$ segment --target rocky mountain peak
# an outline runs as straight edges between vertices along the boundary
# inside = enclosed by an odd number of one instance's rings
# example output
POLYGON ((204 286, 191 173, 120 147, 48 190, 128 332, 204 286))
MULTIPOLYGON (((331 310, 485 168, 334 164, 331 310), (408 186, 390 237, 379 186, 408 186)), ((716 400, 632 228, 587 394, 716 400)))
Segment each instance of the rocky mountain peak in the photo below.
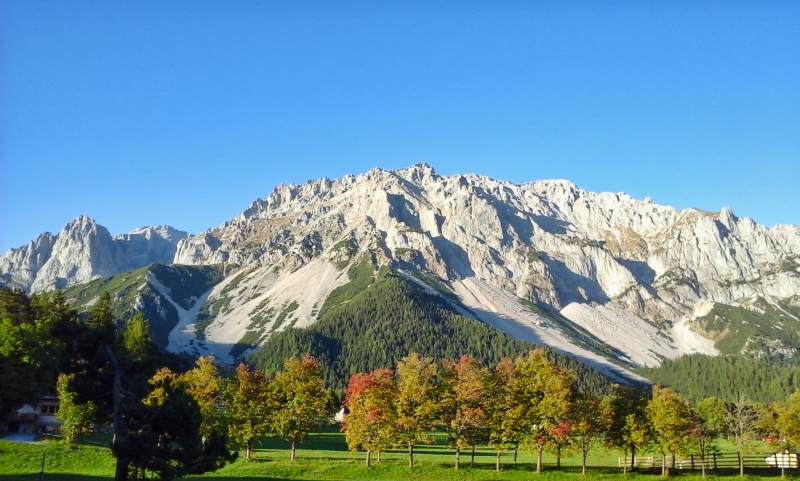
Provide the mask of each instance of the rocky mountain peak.
MULTIPOLYGON (((713 352, 713 346, 686 326, 698 301, 730 303, 755 294, 772 299, 800 293, 800 274, 782 267, 787 257, 800 255, 800 228, 771 228, 737 220, 728 208, 718 213, 677 209, 620 193, 587 191, 566 180, 545 180, 516 184, 473 174, 441 176, 426 163, 395 170, 373 169, 363 174, 277 187, 266 201, 257 201, 243 216, 201 235, 187 238, 178 245, 174 261, 183 264, 223 264, 260 273, 277 282, 295 272, 308 272, 309 278, 322 278, 324 266, 345 266, 365 257, 391 268, 412 272, 429 272, 445 281, 476 312, 503 312, 509 319, 531 317, 527 302, 591 331, 596 318, 644 333, 648 325, 665 337, 661 348, 653 345, 630 355, 643 364, 655 362, 652 352, 668 357, 684 349, 713 352)), ((611 331, 603 341, 624 351, 633 341, 618 342, 611 331)))
POLYGON ((63 288, 99 277, 105 277, 152 263, 169 263, 173 258, 178 241, 187 237, 188 233, 177 230, 169 226, 145 227, 113 237, 106 228, 87 215, 81 215, 67 223, 57 235, 43 233, 28 245, 9 250, 0 259, 0 282, 6 286, 32 291, 41 291, 56 288, 63 288))

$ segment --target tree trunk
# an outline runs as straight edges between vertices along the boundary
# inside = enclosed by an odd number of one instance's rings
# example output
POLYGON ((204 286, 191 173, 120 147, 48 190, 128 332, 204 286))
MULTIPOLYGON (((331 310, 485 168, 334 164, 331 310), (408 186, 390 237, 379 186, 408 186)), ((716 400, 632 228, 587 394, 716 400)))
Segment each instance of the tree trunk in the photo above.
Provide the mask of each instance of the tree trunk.
POLYGON ((559 443, 556 448, 556 467, 560 469, 561 467, 561 446, 559 443))
POLYGON ((113 379, 112 396, 113 407, 112 414, 113 436, 112 445, 114 446, 117 456, 114 481, 127 481, 130 461, 130 453, 129 439, 122 412, 122 370, 118 360, 112 349, 108 346, 105 346, 105 350, 109 358, 113 368, 114 375, 113 379))
POLYGON ((738 452, 739 464, 739 474, 740 476, 744 476, 744 467, 743 456, 741 452, 742 451, 738 452))
POLYGON ((381 451, 379 450, 378 449, 376 453, 377 455, 377 462, 381 463, 381 451))
POLYGON ((500 470, 500 450, 496 450, 496 471, 499 472, 500 470))
POLYGON ((250 461, 251 459, 251 451, 252 451, 251 447, 251 443, 249 440, 245 445, 245 457, 246 461, 250 461))
POLYGON ((627 448, 623 448, 622 468, 623 474, 623 475, 627 474, 628 456, 627 458, 628 452, 627 448))
POLYGON ((584 475, 585 477, 586 471, 586 462, 588 447, 584 446, 582 448, 582 475, 584 475))
POLYGON ((631 455, 631 471, 634 471, 636 468, 636 447, 637 446, 633 445, 630 447, 631 455))
POLYGON ((705 443, 701 443, 701 477, 704 478, 706 477, 706 450, 705 443))
POLYGON ((517 464, 517 457, 518 453, 519 443, 516 443, 515 446, 513 458, 513 465, 516 466, 517 464))
POLYGON ((662 454, 662 466, 661 475, 662 477, 666 477, 668 473, 667 472, 666 454, 662 454))
POLYGON ((459 446, 456 446, 455 457, 455 468, 457 471, 460 467, 460 457, 461 451, 459 446))
POLYGON ((543 449, 541 445, 537 445, 536 469, 536 473, 541 473, 542 465, 542 453, 543 449))
POLYGON ((413 454, 414 456, 413 449, 413 443, 409 443, 411 444, 408 444, 408 465, 409 467, 413 467, 414 461, 413 454))
POLYGON ((296 457, 296 443, 295 439, 292 439, 291 444, 291 449, 290 462, 294 462, 296 457))
POLYGON ((371 463, 371 451, 372 450, 368 449, 366 451, 366 458, 365 462, 367 467, 370 467, 371 463))
POLYGON ((472 466, 474 465, 475 455, 475 446, 474 444, 472 445, 471 458, 470 465, 472 466))

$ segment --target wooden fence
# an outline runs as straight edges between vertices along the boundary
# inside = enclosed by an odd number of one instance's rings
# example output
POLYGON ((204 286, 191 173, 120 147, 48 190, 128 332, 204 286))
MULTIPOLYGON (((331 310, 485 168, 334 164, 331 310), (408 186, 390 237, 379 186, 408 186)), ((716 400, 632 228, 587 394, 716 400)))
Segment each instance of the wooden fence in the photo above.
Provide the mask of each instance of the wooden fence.
MULTIPOLYGON (((701 470, 704 463, 707 470, 722 469, 730 470, 739 468, 739 454, 734 452, 727 453, 711 453, 706 456, 704 461, 700 455, 691 455, 683 457, 677 456, 667 456, 663 459, 659 456, 636 456, 635 461, 635 467, 643 469, 662 468, 662 460, 670 469, 683 470, 701 470)), ((773 464, 768 464, 767 459, 771 454, 762 454, 760 455, 743 455, 742 459, 745 469, 781 469, 773 464)), ((620 457, 617 464, 621 468, 632 469, 632 461, 630 457, 620 457)))

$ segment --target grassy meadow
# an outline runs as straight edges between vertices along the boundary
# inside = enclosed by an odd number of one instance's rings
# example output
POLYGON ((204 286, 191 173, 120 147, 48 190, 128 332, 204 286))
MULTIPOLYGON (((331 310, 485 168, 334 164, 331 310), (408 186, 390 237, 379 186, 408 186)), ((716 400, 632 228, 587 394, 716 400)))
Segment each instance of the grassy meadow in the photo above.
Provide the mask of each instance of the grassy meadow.
MULTIPOLYGON (((433 434, 431 444, 417 446, 415 457, 416 467, 407 468, 405 451, 398 450, 382 453, 380 463, 374 462, 369 468, 364 465, 364 453, 347 451, 342 434, 334 430, 318 433, 300 445, 297 462, 289 462, 288 445, 280 440, 271 438, 263 440, 255 450, 255 460, 248 462, 241 458, 216 472, 185 479, 218 481, 237 480, 382 481, 462 481, 543 479, 548 480, 629 480, 660 479, 657 473, 630 473, 623 476, 617 466, 618 451, 595 448, 588 458, 589 472, 585 478, 580 473, 580 458, 575 452, 563 457, 561 469, 554 469, 555 457, 549 454, 545 454, 545 471, 540 476, 533 472, 535 459, 529 450, 521 449, 518 454, 517 465, 513 466, 513 452, 505 452, 502 457, 502 472, 494 471, 495 452, 487 447, 476 449, 475 465, 470 466, 470 452, 462 453, 462 468, 457 471, 453 468, 453 450, 447 444, 444 434, 433 434)), ((62 481, 90 481, 111 480, 115 462, 107 446, 107 436, 90 436, 78 447, 68 448, 59 440, 48 439, 28 444, 0 440, 0 480, 38 481, 43 454, 45 458, 45 480, 62 481)), ((682 480, 701 479, 699 473, 675 471, 675 477, 682 480)), ((777 478, 778 473, 753 473, 745 477, 751 479, 777 478)), ((718 475, 709 475, 706 479, 741 479, 733 473, 723 473, 718 475)), ((728 451, 732 447, 723 443, 722 449, 728 451)))

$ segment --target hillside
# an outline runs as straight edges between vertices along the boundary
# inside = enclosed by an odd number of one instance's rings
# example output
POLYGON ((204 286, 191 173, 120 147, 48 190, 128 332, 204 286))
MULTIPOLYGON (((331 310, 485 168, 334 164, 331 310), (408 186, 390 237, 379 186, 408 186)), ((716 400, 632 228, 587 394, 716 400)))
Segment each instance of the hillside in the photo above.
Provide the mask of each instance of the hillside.
MULTIPOLYGON (((400 276, 384 271, 366 287, 346 298, 341 298, 322 313, 318 322, 305 329, 290 328, 270 337, 249 359, 269 372, 274 372, 280 368, 285 358, 303 353, 309 353, 320 359, 325 367, 329 385, 342 389, 351 374, 394 365, 396 361, 412 351, 438 359, 456 359, 462 355, 470 355, 490 366, 506 356, 518 356, 530 350, 534 345, 524 341, 517 340, 474 319, 461 315, 445 301, 400 276)), ((578 381, 582 388, 598 392, 607 391, 611 383, 606 376, 566 356, 551 352, 552 357, 578 371, 578 381)))
POLYGON ((742 395, 745 399, 765 403, 782 400, 800 388, 800 365, 793 363, 789 364, 767 359, 754 359, 739 355, 724 355, 716 357, 701 355, 690 355, 673 360, 665 361, 660 367, 640 369, 639 373, 654 382, 672 387, 691 400, 698 401, 709 396, 715 396, 731 402, 737 401, 742 395))
POLYGON ((204 302, 203 296, 217 283, 222 279, 221 271, 213 266, 185 266, 152 264, 135 270, 72 287, 64 291, 66 299, 81 311, 85 311, 103 291, 110 291, 114 296, 115 315, 118 319, 125 320, 131 317, 134 312, 142 312, 149 319, 153 341, 162 349, 166 349, 182 331, 181 322, 187 320, 187 313, 195 313, 204 302))

